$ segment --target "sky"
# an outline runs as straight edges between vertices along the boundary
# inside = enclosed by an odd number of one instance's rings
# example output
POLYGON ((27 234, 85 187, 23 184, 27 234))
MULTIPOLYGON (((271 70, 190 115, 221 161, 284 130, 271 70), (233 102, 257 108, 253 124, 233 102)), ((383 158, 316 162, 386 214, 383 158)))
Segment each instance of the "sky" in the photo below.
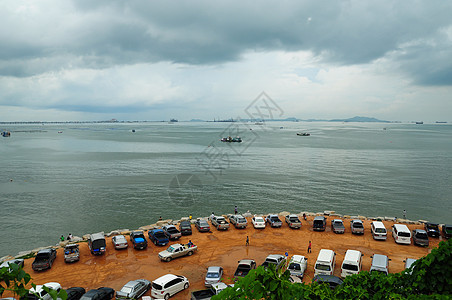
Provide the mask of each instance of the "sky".
POLYGON ((282 117, 327 119, 363 116, 396 121, 452 121, 452 1, 369 1, 363 0, 299 1, 200 1, 42 0, 38 1, 2 0, 0 4, 0 121, 33 121, 147 120, 237 118, 247 118, 246 109, 263 91, 282 109, 282 117))

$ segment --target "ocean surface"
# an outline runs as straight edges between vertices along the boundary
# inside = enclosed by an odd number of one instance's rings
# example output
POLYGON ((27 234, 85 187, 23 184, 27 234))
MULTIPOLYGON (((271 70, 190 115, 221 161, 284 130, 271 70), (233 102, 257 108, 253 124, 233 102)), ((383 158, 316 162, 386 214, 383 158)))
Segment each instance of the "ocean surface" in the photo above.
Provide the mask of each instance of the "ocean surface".
POLYGON ((285 211, 296 212, 333 210, 341 214, 402 217, 402 211, 406 208, 408 219, 424 219, 441 223, 452 223, 452 124, 413 124, 305 122, 269 122, 265 125, 234 123, 180 122, 171 124, 164 122, 139 123, 12 125, 0 125, 0 130, 11 130, 11 138, 0 137, 1 170, 0 175, 0 257, 57 243, 60 236, 75 235, 118 229, 133 229, 156 222, 161 215, 164 219, 179 218, 191 214, 195 217, 216 214, 232 213, 236 204, 240 212, 265 213, 285 211), (221 143, 219 138, 239 135, 243 138, 243 143, 221 143), (296 132, 310 132, 310 137, 297 136, 296 132))

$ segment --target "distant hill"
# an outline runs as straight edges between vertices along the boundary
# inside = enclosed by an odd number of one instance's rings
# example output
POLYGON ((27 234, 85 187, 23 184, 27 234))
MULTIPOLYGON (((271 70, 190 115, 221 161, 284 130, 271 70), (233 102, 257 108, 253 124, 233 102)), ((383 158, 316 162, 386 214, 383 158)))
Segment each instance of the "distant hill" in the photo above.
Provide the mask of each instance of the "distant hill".
POLYGON ((375 122, 386 123, 390 123, 390 121, 381 120, 374 118, 366 117, 354 116, 356 117, 345 119, 333 119, 328 121, 331 122, 375 122))

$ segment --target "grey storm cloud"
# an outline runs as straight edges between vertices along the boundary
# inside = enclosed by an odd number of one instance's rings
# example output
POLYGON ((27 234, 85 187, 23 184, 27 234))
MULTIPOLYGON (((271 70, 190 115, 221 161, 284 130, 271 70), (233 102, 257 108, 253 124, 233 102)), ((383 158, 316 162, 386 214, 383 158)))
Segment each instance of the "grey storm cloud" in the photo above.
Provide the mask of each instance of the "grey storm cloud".
MULTIPOLYGON (((0 29, 0 36, 3 42, 0 48, 0 76, 24 77, 62 69, 81 68, 99 69, 123 64, 148 63, 163 61, 196 65, 210 65, 240 60, 242 55, 251 51, 310 51, 322 61, 342 65, 364 64, 385 57, 391 59, 419 85, 451 85, 452 36, 439 33, 452 27, 452 2, 444 1, 266 1, 170 1, 165 2, 137 1, 82 1, 64 2, 62 11, 49 13, 48 18, 56 18, 55 22, 24 22, 11 16, 1 21, 14 23, 0 29)), ((47 11, 44 6, 41 13, 45 20, 47 11)))

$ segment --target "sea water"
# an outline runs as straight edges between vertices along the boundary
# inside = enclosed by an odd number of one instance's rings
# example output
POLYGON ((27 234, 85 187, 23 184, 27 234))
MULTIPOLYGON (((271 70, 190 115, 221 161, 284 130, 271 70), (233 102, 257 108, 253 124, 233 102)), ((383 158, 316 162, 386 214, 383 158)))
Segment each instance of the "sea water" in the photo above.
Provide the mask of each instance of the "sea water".
POLYGON ((0 139, 1 170, 0 175, 0 257, 43 246, 56 244, 60 236, 75 235, 120 229, 133 229, 156 222, 160 216, 166 220, 190 215, 194 217, 232 213, 236 204, 240 212, 267 213, 333 210, 340 214, 401 217, 405 208, 408 220, 424 219, 440 223, 452 223, 451 197, 452 143, 452 126, 448 124, 352 123, 314 122, 268 122, 262 126, 253 123, 191 122, 145 122, 141 123, 0 125, 11 132, 11 137, 0 139), (219 141, 224 136, 242 136, 243 143, 223 143, 219 141), (312 136, 296 136, 297 132, 309 132, 312 136))

